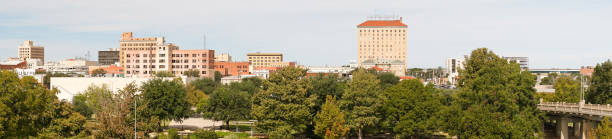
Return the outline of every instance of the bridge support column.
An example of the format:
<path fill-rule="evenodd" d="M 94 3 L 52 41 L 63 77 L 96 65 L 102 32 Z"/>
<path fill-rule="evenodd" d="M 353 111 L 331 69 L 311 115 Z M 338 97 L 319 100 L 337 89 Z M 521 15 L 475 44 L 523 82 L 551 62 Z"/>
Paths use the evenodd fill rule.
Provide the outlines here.
<path fill-rule="evenodd" d="M 580 130 L 582 126 L 582 120 L 578 119 L 574 119 L 572 120 L 573 122 L 573 136 L 576 137 L 580 137 L 581 135 L 581 130 Z"/>
<path fill-rule="evenodd" d="M 568 139 L 569 135 L 568 137 L 568 121 L 569 119 L 565 117 L 560 117 L 562 118 L 557 119 L 557 132 L 560 137 L 560 139 Z"/>
<path fill-rule="evenodd" d="M 581 137 L 579 138 L 583 139 L 587 139 L 590 135 L 589 134 L 593 132 L 595 125 L 595 123 L 594 122 L 589 120 L 584 119 L 582 120 L 581 129 Z"/>

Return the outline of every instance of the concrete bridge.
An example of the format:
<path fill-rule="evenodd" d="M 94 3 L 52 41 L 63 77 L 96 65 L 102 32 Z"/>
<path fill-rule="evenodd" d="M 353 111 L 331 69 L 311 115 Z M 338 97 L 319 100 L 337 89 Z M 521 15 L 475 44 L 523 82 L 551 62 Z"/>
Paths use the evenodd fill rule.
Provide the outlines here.
<path fill-rule="evenodd" d="M 570 138 L 569 126 L 571 121 L 571 127 L 573 130 L 571 133 L 573 135 L 572 137 L 585 139 L 589 138 L 589 134 L 594 133 L 598 123 L 603 120 L 604 116 L 607 117 L 612 117 L 612 106 L 609 104 L 605 105 L 593 104 L 585 104 L 583 100 L 579 103 L 550 102 L 543 102 L 540 99 L 540 104 L 537 105 L 538 109 L 546 113 L 550 119 L 545 121 L 544 122 L 544 126 L 552 126 L 556 127 L 555 133 L 562 139 L 566 139 Z"/>

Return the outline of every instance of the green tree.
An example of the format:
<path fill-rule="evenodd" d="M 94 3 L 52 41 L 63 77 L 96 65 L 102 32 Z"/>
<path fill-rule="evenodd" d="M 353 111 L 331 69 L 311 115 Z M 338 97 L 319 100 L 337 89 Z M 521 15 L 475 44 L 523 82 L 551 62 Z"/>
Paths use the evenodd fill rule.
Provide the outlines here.
<path fill-rule="evenodd" d="M 399 83 L 400 78 L 396 76 L 395 75 L 395 74 L 388 72 L 385 72 L 378 74 L 377 77 L 380 81 L 382 88 L 383 89 L 384 89 L 391 86 L 396 85 L 398 83 Z"/>
<path fill-rule="evenodd" d="M 326 100 L 324 99 L 329 95 L 330 95 L 335 98 L 339 98 L 341 97 L 344 90 L 342 83 L 338 81 L 338 79 L 337 75 L 333 75 L 325 76 L 322 74 L 319 75 L 314 77 L 309 78 L 309 80 L 308 80 L 312 86 L 312 88 L 308 90 L 309 93 L 317 96 L 318 100 L 315 100 L 315 104 L 314 111 L 318 111 L 322 108 L 321 107 Z"/>
<path fill-rule="evenodd" d="M 464 70 L 460 70 L 459 91 L 456 99 L 450 107 L 444 111 L 442 117 L 445 121 L 445 129 L 452 135 L 456 135 L 460 138 L 537 138 L 534 134 L 539 132 L 540 120 L 542 117 L 536 107 L 535 91 L 533 88 L 535 81 L 533 75 L 528 71 L 522 71 L 517 63 L 511 63 L 485 48 L 480 48 L 473 51 L 470 56 L 466 58 Z"/>
<path fill-rule="evenodd" d="M 188 70 L 183 72 L 183 76 L 184 75 L 188 77 L 200 77 L 200 71 L 196 69 L 190 69 Z"/>
<path fill-rule="evenodd" d="M 190 85 L 199 90 L 203 92 L 208 95 L 209 94 L 211 94 L 220 84 L 209 78 L 199 78 L 201 79 L 197 79 L 189 83 Z"/>
<path fill-rule="evenodd" d="M 99 68 L 94 70 L 93 70 L 91 75 L 94 77 L 103 77 L 107 72 L 103 69 Z"/>
<path fill-rule="evenodd" d="M 608 117 L 604 117 L 603 121 L 599 124 L 595 132 L 595 135 L 600 139 L 612 139 L 612 128 L 610 128 L 610 122 Z"/>
<path fill-rule="evenodd" d="M 221 72 L 217 71 L 215 71 L 214 74 L 214 81 L 218 83 L 220 83 L 222 76 L 223 76 Z"/>
<path fill-rule="evenodd" d="M 252 107 L 251 114 L 258 121 L 256 124 L 258 131 L 262 131 L 272 138 L 291 138 L 306 131 L 308 125 L 311 124 L 313 112 L 312 110 L 316 96 L 309 94 L 307 90 L 311 88 L 304 77 L 306 73 L 306 70 L 294 67 L 288 67 L 277 70 L 279 71 L 272 73 L 268 79 L 263 82 L 263 90 L 253 96 L 252 101 Z"/>
<path fill-rule="evenodd" d="M 133 122 L 134 121 L 133 116 L 133 104 L 136 97 L 135 93 L 139 90 L 134 83 L 130 83 L 125 87 L 117 92 L 117 94 L 113 94 L 110 98 L 103 98 L 105 97 L 98 98 L 97 103 L 100 107 L 98 111 L 95 114 L 97 123 L 94 127 L 95 129 L 93 133 L 94 137 L 99 138 L 129 138 L 134 137 Z"/>
<path fill-rule="evenodd" d="M 56 89 L 50 90 L 44 87 L 31 76 L 27 76 L 20 79 L 15 72 L 3 70 L 0 73 L 0 103 L 0 138 L 23 138 L 39 136 L 44 137 L 62 137 L 79 134 L 82 129 L 83 116 L 75 112 L 71 111 L 71 104 L 64 102 L 60 102 L 55 95 L 57 91 Z"/>
<path fill-rule="evenodd" d="M 227 129 L 229 129 L 229 122 L 235 120 L 246 120 L 249 115 L 251 106 L 250 99 L 248 93 L 235 90 L 228 89 L 227 87 L 219 87 L 212 93 L 206 102 L 205 105 L 201 105 L 198 109 L 198 111 L 201 111 L 205 117 L 209 117 L 215 120 L 224 121 Z"/>
<path fill-rule="evenodd" d="M 551 77 L 545 77 L 541 79 L 540 84 L 541 85 L 552 85 L 552 81 Z"/>
<path fill-rule="evenodd" d="M 377 109 L 380 108 L 381 103 L 379 98 L 380 86 L 380 82 L 377 78 L 375 74 L 369 73 L 362 69 L 358 69 L 353 75 L 353 79 L 349 81 L 340 101 L 339 102 L 341 109 L 345 112 L 348 126 L 352 129 L 357 130 L 358 134 L 358 138 L 361 139 L 363 135 L 362 129 L 366 128 L 371 127 L 377 124 L 380 118 L 376 117 L 377 113 Z"/>
<path fill-rule="evenodd" d="M 580 101 L 580 82 L 575 80 L 570 77 L 566 76 L 562 76 L 558 78 L 557 78 L 554 84 L 555 93 L 554 94 L 553 101 L 557 102 L 561 102 L 576 103 Z"/>
<path fill-rule="evenodd" d="M 586 98 L 587 98 L 587 101 L 596 104 L 612 104 L 612 62 L 609 60 L 599 64 L 597 64 L 594 70 L 593 74 L 591 78 L 591 81 Z"/>
<path fill-rule="evenodd" d="M 99 102 L 108 100 L 112 98 L 112 92 L 106 84 L 99 86 L 95 85 L 91 85 L 84 91 L 74 96 L 73 95 L 73 100 L 74 110 L 78 112 L 87 117 L 91 116 L 90 115 L 99 111 L 103 108 Z"/>
<path fill-rule="evenodd" d="M 86 118 L 77 112 L 74 112 L 70 103 L 63 101 L 55 101 L 53 107 L 54 116 L 49 126 L 43 129 L 41 134 L 37 135 L 41 138 L 63 138 L 76 136 L 80 133 L 85 130 L 84 125 L 86 121 Z"/>
<path fill-rule="evenodd" d="M 172 128 L 168 130 L 168 138 L 166 139 L 179 139 L 178 133 L 176 129 L 174 128 Z"/>
<path fill-rule="evenodd" d="M 338 139 L 344 137 L 350 129 L 344 126 L 344 113 L 341 112 L 339 106 L 335 103 L 336 99 L 329 94 L 326 98 L 326 102 L 322 106 L 321 110 L 317 113 L 314 119 L 315 126 L 314 129 L 314 133 L 319 136 L 323 137 L 326 139 Z"/>
<path fill-rule="evenodd" d="M 83 94 L 78 94 L 73 97 L 72 102 L 74 107 L 73 108 L 74 111 L 79 112 L 79 113 L 87 118 L 89 118 L 93 113 L 93 109 L 88 106 L 87 103 L 87 96 L 86 96 Z"/>
<path fill-rule="evenodd" d="M 147 109 L 143 113 L 149 117 L 156 117 L 162 120 L 169 120 L 182 121 L 183 118 L 187 118 L 190 112 L 191 107 L 186 100 L 186 90 L 183 84 L 180 80 L 164 80 L 160 78 L 155 78 L 143 83 L 141 87 L 143 97 L 142 98 L 145 104 Z M 161 123 L 160 121 L 157 122 L 158 128 L 157 126 L 158 131 L 161 131 Z"/>
<path fill-rule="evenodd" d="M 435 89 L 432 85 L 424 86 L 418 79 L 413 79 L 411 80 L 403 80 L 398 84 L 387 89 L 383 92 L 384 104 L 382 108 L 384 117 L 383 120 L 383 125 L 392 129 L 398 138 L 405 138 L 412 137 L 423 138 L 432 135 L 437 129 L 436 121 L 438 120 L 437 114 L 441 106 L 438 98 L 436 98 Z"/>
<path fill-rule="evenodd" d="M 190 139 L 218 139 L 218 137 L 214 130 L 210 130 L 201 129 L 197 130 L 190 136 Z"/>
<path fill-rule="evenodd" d="M 159 71 L 155 72 L 155 77 L 175 77 L 175 75 L 167 71 Z"/>
<path fill-rule="evenodd" d="M 191 106 L 195 106 L 199 103 L 201 99 L 207 99 L 208 97 L 204 92 L 198 89 L 192 85 L 190 84 L 189 83 L 186 87 L 187 96 L 186 97 L 187 101 Z"/>
<path fill-rule="evenodd" d="M 238 84 L 238 82 L 230 83 L 230 89 L 232 89 L 240 91 L 244 91 L 248 93 L 251 96 L 256 93 L 260 91 L 263 83 L 263 80 L 257 77 L 251 77 L 247 78 L 243 78 Z"/>

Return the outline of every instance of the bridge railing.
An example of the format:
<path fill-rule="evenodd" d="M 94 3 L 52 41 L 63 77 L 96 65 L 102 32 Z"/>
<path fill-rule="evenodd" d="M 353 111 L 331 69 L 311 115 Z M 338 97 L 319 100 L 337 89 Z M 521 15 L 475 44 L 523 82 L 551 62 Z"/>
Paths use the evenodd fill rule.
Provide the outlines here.
<path fill-rule="evenodd" d="M 584 104 L 584 102 L 578 103 L 553 102 L 540 102 L 540 104 L 538 104 L 538 109 L 545 111 L 561 112 L 568 113 L 583 114 L 592 115 L 605 116 L 612 117 L 612 106 L 610 106 L 610 104 L 605 105 L 595 104 Z"/>

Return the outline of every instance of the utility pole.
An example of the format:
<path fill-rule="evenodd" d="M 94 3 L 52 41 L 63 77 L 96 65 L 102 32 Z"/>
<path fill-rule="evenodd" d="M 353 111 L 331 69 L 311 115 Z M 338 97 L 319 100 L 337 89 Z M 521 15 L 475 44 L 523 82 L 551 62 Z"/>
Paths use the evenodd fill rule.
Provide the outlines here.
<path fill-rule="evenodd" d="M 137 105 L 136 101 L 136 97 L 135 93 L 133 98 L 134 100 L 134 119 L 135 117 L 134 122 L 134 135 L 135 133 L 134 139 L 137 139 L 137 125 L 136 127 L 137 123 L 137 118 L 136 120 L 137 113 L 136 115 L 137 109 L 135 108 L 137 108 L 136 104 Z"/>

